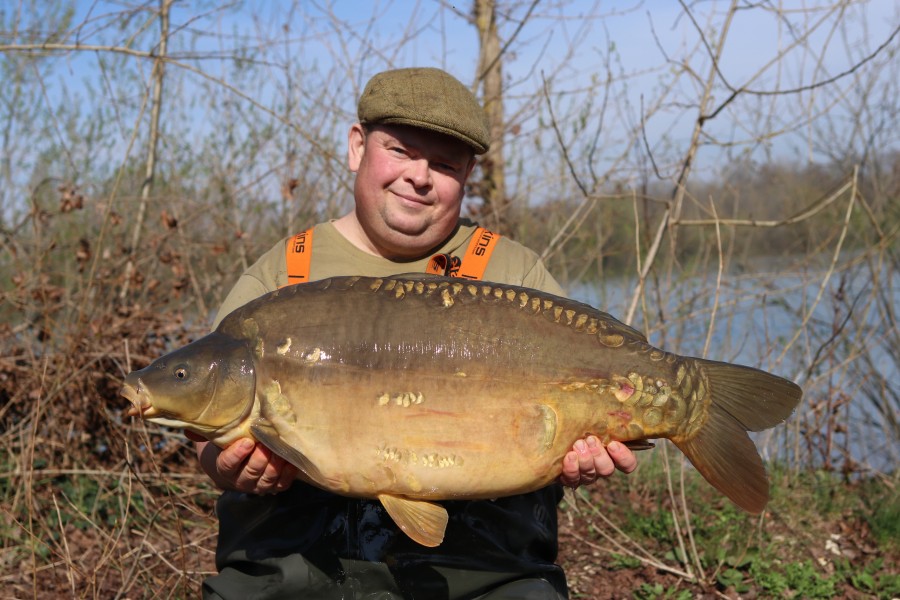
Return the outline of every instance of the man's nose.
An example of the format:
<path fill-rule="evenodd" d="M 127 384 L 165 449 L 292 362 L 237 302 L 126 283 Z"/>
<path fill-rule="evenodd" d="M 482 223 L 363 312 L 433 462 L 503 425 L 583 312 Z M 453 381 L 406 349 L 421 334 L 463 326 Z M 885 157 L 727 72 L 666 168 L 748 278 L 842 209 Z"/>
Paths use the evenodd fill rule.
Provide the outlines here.
<path fill-rule="evenodd" d="M 417 159 L 409 161 L 407 172 L 407 177 L 413 185 L 417 188 L 429 187 L 432 183 L 431 178 L 431 171 L 428 160 L 424 159 Z"/>

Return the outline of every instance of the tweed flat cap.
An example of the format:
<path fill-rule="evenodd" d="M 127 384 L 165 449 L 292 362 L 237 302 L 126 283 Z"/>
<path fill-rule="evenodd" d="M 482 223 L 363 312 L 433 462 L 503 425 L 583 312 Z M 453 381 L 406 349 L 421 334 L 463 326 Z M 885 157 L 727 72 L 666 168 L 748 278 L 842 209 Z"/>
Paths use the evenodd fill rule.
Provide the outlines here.
<path fill-rule="evenodd" d="M 361 124 L 401 124 L 427 129 L 455 137 L 473 148 L 477 155 L 487 151 L 490 144 L 488 127 L 485 112 L 474 95 L 459 81 L 444 71 L 434 68 L 406 68 L 382 72 L 371 78 L 358 102 L 358 117 Z"/>

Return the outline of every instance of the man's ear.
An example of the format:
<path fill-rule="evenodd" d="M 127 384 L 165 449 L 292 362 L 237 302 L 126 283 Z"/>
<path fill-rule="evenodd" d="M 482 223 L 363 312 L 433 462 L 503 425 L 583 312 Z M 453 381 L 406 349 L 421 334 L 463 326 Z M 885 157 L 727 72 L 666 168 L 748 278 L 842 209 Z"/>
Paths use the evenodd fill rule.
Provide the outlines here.
<path fill-rule="evenodd" d="M 355 123 L 350 129 L 348 135 L 348 167 L 351 172 L 357 172 L 360 166 L 364 154 L 366 137 L 365 131 L 360 123 Z"/>
<path fill-rule="evenodd" d="M 465 180 L 467 181 L 471 174 L 477 162 L 475 154 L 473 154 L 468 163 L 468 164 L 465 176 Z"/>

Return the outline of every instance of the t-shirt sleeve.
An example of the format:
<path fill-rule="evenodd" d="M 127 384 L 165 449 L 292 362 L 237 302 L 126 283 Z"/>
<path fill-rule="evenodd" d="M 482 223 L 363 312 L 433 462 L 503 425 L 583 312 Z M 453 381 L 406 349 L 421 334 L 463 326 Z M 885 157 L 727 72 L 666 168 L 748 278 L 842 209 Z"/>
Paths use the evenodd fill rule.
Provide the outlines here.
<path fill-rule="evenodd" d="M 213 320 L 212 328 L 215 329 L 224 317 L 233 311 L 254 299 L 272 290 L 267 289 L 260 280 L 247 273 L 243 273 L 240 277 L 223 302 L 220 306 Z"/>
<path fill-rule="evenodd" d="M 216 328 L 223 319 L 231 312 L 251 301 L 265 294 L 278 289 L 280 282 L 286 280 L 285 240 L 282 240 L 264 254 L 240 276 L 220 306 L 214 318 L 212 327 Z"/>
<path fill-rule="evenodd" d="M 491 257 L 484 275 L 485 280 L 500 283 L 518 285 L 565 297 L 565 292 L 559 284 L 548 271 L 537 253 L 517 242 L 505 237 L 501 237 L 495 251 Z"/>
<path fill-rule="evenodd" d="M 527 273 L 523 282 L 524 286 L 560 296 L 566 296 L 565 291 L 545 267 L 542 261 L 538 259 L 533 268 Z"/>

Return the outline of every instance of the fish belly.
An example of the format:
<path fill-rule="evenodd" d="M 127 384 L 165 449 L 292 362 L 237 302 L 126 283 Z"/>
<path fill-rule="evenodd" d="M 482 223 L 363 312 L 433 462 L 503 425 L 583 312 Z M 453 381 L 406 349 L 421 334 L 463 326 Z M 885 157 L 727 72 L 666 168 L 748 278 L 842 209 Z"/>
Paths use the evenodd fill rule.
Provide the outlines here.
<path fill-rule="evenodd" d="M 382 493 L 422 499 L 491 498 L 539 489 L 558 477 L 563 457 L 576 439 L 597 430 L 598 413 L 619 411 L 619 403 L 594 392 L 566 391 L 556 382 L 477 380 L 460 373 L 367 372 L 357 368 L 336 366 L 294 370 L 269 383 L 262 397 L 262 416 L 274 426 L 282 440 L 312 463 L 322 477 L 315 484 L 345 495 L 374 497 Z"/>

